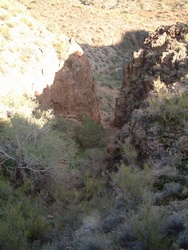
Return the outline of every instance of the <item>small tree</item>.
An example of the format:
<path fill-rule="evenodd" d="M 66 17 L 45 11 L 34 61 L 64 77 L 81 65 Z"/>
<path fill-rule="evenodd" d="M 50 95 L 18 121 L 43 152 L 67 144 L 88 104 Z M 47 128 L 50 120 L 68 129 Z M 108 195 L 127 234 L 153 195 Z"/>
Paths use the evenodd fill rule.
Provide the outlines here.
<path fill-rule="evenodd" d="M 0 136 L 0 162 L 11 175 L 17 178 L 18 174 L 24 176 L 28 174 L 49 173 L 57 177 L 62 173 L 61 163 L 62 161 L 66 164 L 68 164 L 72 158 L 75 152 L 75 144 L 70 140 L 68 141 L 63 133 L 56 131 L 51 129 L 49 123 L 43 121 L 39 126 L 39 120 L 33 117 L 26 119 L 23 117 L 18 115 L 11 118 L 10 123 L 3 126 L 3 130 Z"/>

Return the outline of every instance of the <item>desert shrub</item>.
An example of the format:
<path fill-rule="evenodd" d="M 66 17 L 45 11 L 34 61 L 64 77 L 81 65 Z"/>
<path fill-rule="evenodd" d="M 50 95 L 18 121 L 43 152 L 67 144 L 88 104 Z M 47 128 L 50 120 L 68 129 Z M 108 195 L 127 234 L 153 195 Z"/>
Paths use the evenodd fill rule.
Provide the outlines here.
<path fill-rule="evenodd" d="M 143 202 L 149 194 L 149 191 L 147 194 L 147 189 L 149 188 L 149 184 L 147 180 L 147 170 L 141 170 L 134 168 L 128 167 L 123 164 L 119 167 L 118 172 L 111 174 L 111 177 L 116 186 L 118 186 L 121 190 L 126 201 L 129 205 L 131 207 L 137 206 Z"/>
<path fill-rule="evenodd" d="M 92 206 L 92 202 L 91 200 L 102 199 L 103 195 L 106 191 L 107 187 L 107 179 L 105 179 L 102 175 L 103 167 L 102 163 L 103 159 L 103 154 L 104 156 L 102 149 L 93 148 L 91 149 L 87 149 L 80 157 L 80 164 L 77 168 L 78 172 L 77 173 L 77 179 L 79 182 L 79 186 L 81 187 L 80 192 L 80 198 L 81 198 L 83 202 L 85 202 L 87 206 Z M 93 206 L 96 207 L 96 203 L 97 202 L 93 201 L 94 202 Z M 90 203 L 88 205 L 88 200 L 90 200 Z"/>
<path fill-rule="evenodd" d="M 76 250 L 86 250 L 90 249 L 91 250 L 104 250 L 108 249 L 109 245 L 109 243 L 107 239 L 105 239 L 104 235 L 97 234 L 94 234 L 81 238 L 76 242 L 75 247 Z"/>
<path fill-rule="evenodd" d="M 150 100 L 150 106 L 148 110 L 147 111 L 150 116 L 152 116 L 154 121 L 156 120 L 157 121 L 166 126 L 167 125 L 171 128 L 175 128 L 180 125 L 185 125 L 185 124 L 188 119 L 188 96 L 185 90 L 181 89 L 174 93 L 167 89 L 167 88 L 164 83 L 159 80 L 161 79 L 157 79 L 154 84 L 155 88 L 157 92 L 157 98 L 153 99 Z"/>
<path fill-rule="evenodd" d="M 98 177 L 99 178 L 89 175 L 91 174 L 86 174 L 83 179 L 83 186 L 82 193 L 82 197 L 84 200 L 88 200 L 97 195 L 101 195 L 99 194 L 102 193 L 106 185 L 106 183 L 103 179 Z"/>
<path fill-rule="evenodd" d="M 165 123 L 171 123 L 178 124 L 181 120 L 181 122 L 186 121 L 188 120 L 188 96 L 185 94 L 181 94 L 183 95 L 173 96 L 172 97 L 172 98 L 165 100 L 164 104 L 160 106 L 161 112 L 162 110 L 161 115 Z"/>
<path fill-rule="evenodd" d="M 188 228 L 186 228 L 179 236 L 178 240 L 180 248 L 187 249 L 188 247 Z"/>
<path fill-rule="evenodd" d="M 51 243 L 43 244 L 41 242 L 37 241 L 34 242 L 29 244 L 28 249 L 29 250 L 59 250 L 61 246 L 60 245 L 58 241 L 55 241 Z"/>
<path fill-rule="evenodd" d="M 71 140 L 74 136 L 75 124 L 75 122 L 62 117 L 54 117 L 53 121 L 52 122 L 52 127 L 53 129 L 58 131 L 67 135 L 67 137 L 71 138 Z"/>
<path fill-rule="evenodd" d="M 8 197 L 12 194 L 13 190 L 8 181 L 6 181 L 6 180 L 2 174 L 2 172 L 0 172 L 0 200 L 7 200 Z"/>
<path fill-rule="evenodd" d="M 47 172 L 53 175 L 53 176 L 57 176 L 61 174 L 60 169 L 60 162 L 61 160 L 67 163 L 67 165 L 70 160 L 70 156 L 74 151 L 74 147 L 71 141 L 65 140 L 63 134 L 57 131 L 51 129 L 48 123 L 43 123 L 39 127 L 39 120 L 37 120 L 33 117 L 26 119 L 18 115 L 14 115 L 10 120 L 10 123 L 4 126 L 3 130 L 0 136 L 0 158 L 3 165 L 12 176 L 16 176 L 18 173 L 23 176 L 27 173 L 32 174 L 43 173 Z"/>
<path fill-rule="evenodd" d="M 132 249 L 135 245 L 137 240 L 137 236 L 135 231 L 133 227 L 128 223 L 124 223 L 124 224 L 117 233 L 116 240 L 119 245 L 119 246 L 128 248 Z"/>
<path fill-rule="evenodd" d="M 134 164 L 136 162 L 138 155 L 138 153 L 136 149 L 132 144 L 131 142 L 131 138 L 129 137 L 127 138 L 126 138 L 124 142 L 123 142 L 121 146 L 122 146 L 122 148 L 123 160 L 125 164 Z"/>
<path fill-rule="evenodd" d="M 149 250 L 159 250 L 157 249 L 165 250 L 169 250 L 172 244 L 173 239 L 170 236 L 166 237 L 162 232 L 161 234 L 161 229 L 163 225 L 163 221 L 165 221 L 166 220 L 168 216 L 167 212 L 162 209 L 163 208 L 153 206 L 152 203 L 148 202 L 139 207 L 139 211 L 138 209 L 137 212 L 131 214 L 130 219 L 131 224 L 136 234 L 138 240 L 143 246 L 144 247 L 140 249 Z"/>
<path fill-rule="evenodd" d="M 103 130 L 101 126 L 89 118 L 85 118 L 82 124 L 76 126 L 75 129 L 75 139 L 78 144 L 80 147 L 80 148 L 84 150 L 88 148 L 100 147 L 101 145 L 101 139 L 103 132 Z"/>
<path fill-rule="evenodd" d="M 102 230 L 106 233 L 108 233 L 115 230 L 116 227 L 120 225 L 124 218 L 124 213 L 123 215 L 119 209 L 118 211 L 114 209 L 115 210 L 110 210 L 104 217 L 102 221 Z"/>
<path fill-rule="evenodd" d="M 61 179 L 61 183 L 55 183 L 55 194 L 58 200 L 63 201 L 70 202 L 75 204 L 81 200 L 81 201 L 89 206 L 88 200 L 92 199 L 95 197 L 99 196 L 103 193 L 106 188 L 107 183 L 105 179 L 101 176 L 102 169 L 103 151 L 100 149 L 95 148 L 91 149 L 88 149 L 76 156 L 74 161 L 68 166 L 64 170 L 64 174 Z"/>
<path fill-rule="evenodd" d="M 160 229 L 160 230 L 163 235 L 170 236 L 175 236 L 179 233 L 184 230 L 184 224 L 182 216 L 178 214 L 174 214 L 170 216 L 165 220 L 164 220 L 162 225 Z"/>
<path fill-rule="evenodd" d="M 100 250 L 107 249 L 110 243 L 108 237 L 100 232 L 101 226 L 101 220 L 100 216 L 98 212 L 95 212 L 88 216 L 87 216 L 84 218 L 81 226 L 77 232 L 75 240 L 75 248 L 79 250 L 88 250 L 86 249 Z"/>
<path fill-rule="evenodd" d="M 0 180 L 2 194 L 0 198 L 0 208 L 1 212 L 0 217 L 0 225 L 1 223 L 0 232 L 0 248 L 2 249 L 11 250 L 15 249 L 26 250 L 28 245 L 28 241 L 38 240 L 42 240 L 43 236 L 49 233 L 50 227 L 49 221 L 45 217 L 45 211 L 43 207 L 37 201 L 30 197 L 26 197 L 20 190 L 13 190 L 7 180 Z M 7 190 L 4 190 L 6 186 Z"/>
<path fill-rule="evenodd" d="M 181 161 L 180 162 L 181 158 L 179 156 L 180 159 L 178 163 L 176 164 L 176 168 L 183 174 L 187 175 L 188 171 L 188 164 L 187 160 Z"/>

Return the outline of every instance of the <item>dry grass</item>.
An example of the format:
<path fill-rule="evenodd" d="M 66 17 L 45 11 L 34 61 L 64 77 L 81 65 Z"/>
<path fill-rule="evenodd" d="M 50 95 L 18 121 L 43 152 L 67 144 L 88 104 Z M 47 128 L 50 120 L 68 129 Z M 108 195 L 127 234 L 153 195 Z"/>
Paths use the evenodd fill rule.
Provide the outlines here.
<path fill-rule="evenodd" d="M 64 34 L 60 35 L 54 32 L 47 30 L 44 24 L 35 18 L 31 16 L 26 7 L 17 1 L 9 0 L 2 0 L 0 4 L 0 60 L 0 70 L 1 86 L 0 95 L 6 95 L 13 86 L 17 85 L 19 87 L 15 90 L 21 94 L 28 92 L 32 85 L 34 80 L 32 78 L 34 69 L 36 76 L 40 69 L 43 65 L 42 64 L 47 53 L 55 55 L 61 53 L 60 56 L 63 60 L 66 56 L 68 49 L 68 39 Z M 57 48 L 56 43 L 61 44 L 61 48 Z M 38 3 L 36 1 L 32 3 Z M 66 43 L 62 42 L 66 41 Z"/>
<path fill-rule="evenodd" d="M 132 30 L 142 30 L 144 29 L 148 31 L 152 30 L 162 24 L 169 24 L 177 21 L 182 22 L 188 21 L 187 13 L 188 7 L 187 1 L 169 0 L 158 0 L 154 1 L 148 0 L 136 0 L 138 1 L 120 0 L 117 5 L 112 3 L 117 1 L 108 0 L 104 1 L 86 1 L 72 0 L 68 1 L 62 0 L 51 0 L 53 1 L 41 0 L 29 2 L 22 0 L 22 3 L 26 5 L 28 9 L 30 9 L 31 13 L 39 13 L 42 21 L 46 23 L 54 23 L 58 24 L 58 28 L 55 24 L 54 28 L 61 30 L 68 35 L 74 35 L 77 39 L 79 43 L 86 44 L 93 46 L 102 46 L 111 45 L 115 39 L 121 39 L 121 35 L 127 31 Z M 111 2 L 112 8 L 104 7 Z M 91 2 L 87 5 L 85 5 L 81 2 Z"/>

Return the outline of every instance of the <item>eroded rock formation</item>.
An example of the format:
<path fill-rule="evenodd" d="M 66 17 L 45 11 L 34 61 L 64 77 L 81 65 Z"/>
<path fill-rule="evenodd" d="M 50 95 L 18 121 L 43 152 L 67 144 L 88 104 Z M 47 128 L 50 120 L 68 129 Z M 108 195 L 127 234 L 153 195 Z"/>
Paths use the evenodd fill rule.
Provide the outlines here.
<path fill-rule="evenodd" d="M 149 95 L 150 91 L 154 89 L 154 83 L 158 78 L 168 86 L 173 83 L 178 81 L 182 82 L 185 81 L 188 67 L 187 60 L 187 48 L 186 35 L 188 32 L 188 27 L 182 24 L 177 23 L 176 25 L 168 26 L 161 26 L 145 40 L 143 47 L 138 51 L 133 53 L 133 57 L 130 63 L 124 66 L 124 74 L 122 87 L 120 95 L 116 100 L 115 115 L 114 125 L 121 128 L 129 119 L 133 110 L 139 107 L 142 101 Z"/>
<path fill-rule="evenodd" d="M 124 75 L 124 79 L 122 87 L 121 96 L 117 99 L 116 110 L 115 125 L 121 127 L 120 132 L 115 143 L 120 150 L 110 157 L 110 161 L 106 160 L 106 167 L 107 171 L 117 171 L 117 168 L 121 162 L 134 169 L 142 169 L 146 167 L 150 174 L 150 182 L 155 194 L 155 204 L 160 205 L 167 205 L 172 208 L 176 207 L 177 211 L 184 216 L 187 208 L 188 191 L 188 104 L 188 27 L 182 24 L 177 24 L 170 26 L 160 27 L 146 39 L 143 48 L 133 54 L 133 58 L 131 62 L 125 66 Z"/>
<path fill-rule="evenodd" d="M 64 64 L 64 65 L 55 75 L 54 81 L 52 85 L 48 86 L 44 89 L 42 94 L 38 96 L 42 108 L 53 108 L 55 115 L 61 115 L 65 117 L 75 118 L 78 119 L 82 116 L 86 116 L 100 123 L 100 115 L 98 106 L 98 102 L 96 96 L 94 87 L 94 83 L 89 62 L 86 56 L 80 56 L 75 53 L 73 53 Z"/>

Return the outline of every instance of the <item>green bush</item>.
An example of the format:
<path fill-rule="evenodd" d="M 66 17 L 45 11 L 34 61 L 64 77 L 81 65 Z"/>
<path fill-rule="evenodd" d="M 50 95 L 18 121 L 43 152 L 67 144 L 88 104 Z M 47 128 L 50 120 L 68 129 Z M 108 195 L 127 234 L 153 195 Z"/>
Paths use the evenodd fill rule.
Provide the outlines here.
<path fill-rule="evenodd" d="M 80 148 L 84 150 L 88 148 L 101 147 L 102 143 L 101 139 L 103 132 L 103 130 L 101 126 L 90 119 L 89 118 L 85 118 L 82 124 L 76 126 L 75 129 L 75 141 L 77 142 L 80 147 Z"/>
<path fill-rule="evenodd" d="M 137 211 L 132 213 L 130 221 L 133 228 L 136 233 L 138 241 L 142 244 L 144 248 L 142 249 L 153 250 L 159 250 L 157 249 L 165 250 L 169 250 L 172 244 L 173 240 L 171 237 L 166 237 L 165 234 L 161 233 L 161 229 L 164 221 L 168 218 L 169 215 L 162 208 L 153 206 L 151 202 L 146 202 L 145 204 L 141 205 Z"/>
<path fill-rule="evenodd" d="M 19 173 L 19 177 L 29 173 L 30 174 L 35 175 L 43 173 L 49 173 L 52 175 L 57 177 L 63 174 L 62 171 L 60 162 L 63 161 L 68 165 L 74 155 L 76 148 L 74 142 L 70 140 L 68 141 L 64 134 L 55 130 L 52 130 L 48 122 L 41 121 L 31 116 L 30 118 L 26 119 L 22 116 L 14 115 L 10 120 L 9 124 L 6 124 L 3 128 L 3 130 L 0 135 L 0 160 L 3 165 L 11 176 L 17 178 Z"/>
<path fill-rule="evenodd" d="M 88 200 L 93 197 L 97 195 L 101 195 L 99 194 L 102 193 L 106 186 L 106 182 L 102 178 L 91 176 L 91 175 L 86 173 L 86 174 L 83 178 L 83 183 L 84 185 L 82 191 L 83 198 L 86 200 Z"/>
<path fill-rule="evenodd" d="M 171 123 L 178 124 L 188 120 L 188 95 L 184 94 L 176 96 L 172 96 L 171 98 L 165 100 L 163 104 L 162 103 L 160 107 L 161 113 L 161 117 L 165 123 Z"/>
<path fill-rule="evenodd" d="M 0 183 L 1 188 L 0 205 L 0 225 L 1 223 L 0 232 L 0 248 L 7 250 L 13 250 L 17 249 L 22 250 L 27 250 L 28 242 L 36 240 L 42 240 L 43 236 L 49 233 L 50 227 L 49 221 L 45 217 L 45 211 L 38 201 L 30 197 L 26 197 L 21 190 L 13 190 L 7 180 L 2 180 L 1 178 Z"/>
<path fill-rule="evenodd" d="M 124 162 L 127 164 L 133 164 L 137 161 L 138 153 L 136 149 L 131 142 L 131 138 L 129 137 L 125 139 L 124 143 L 122 143 L 123 157 Z"/>
<path fill-rule="evenodd" d="M 157 92 L 157 98 L 152 98 L 150 101 L 150 105 L 147 110 L 148 114 L 152 117 L 152 120 L 156 121 L 163 125 L 168 126 L 173 129 L 179 126 L 180 125 L 185 125 L 188 119 L 188 96 L 185 90 L 178 90 L 176 94 L 167 89 L 166 85 L 158 79 L 157 79 L 154 84 Z"/>
<path fill-rule="evenodd" d="M 67 138 L 72 139 L 74 137 L 75 129 L 75 122 L 62 117 L 54 117 L 54 118 L 52 122 L 52 127 L 53 129 L 58 131 L 62 133 L 67 135 Z"/>
<path fill-rule="evenodd" d="M 116 186 L 118 186 L 123 194 L 126 201 L 131 207 L 133 206 L 137 206 L 142 203 L 145 199 L 149 197 L 149 192 L 147 193 L 148 187 L 149 189 L 149 184 L 147 180 L 147 170 L 140 170 L 135 168 L 135 169 L 128 167 L 123 164 L 119 167 L 118 172 L 114 173 L 111 174 L 111 177 Z"/>

